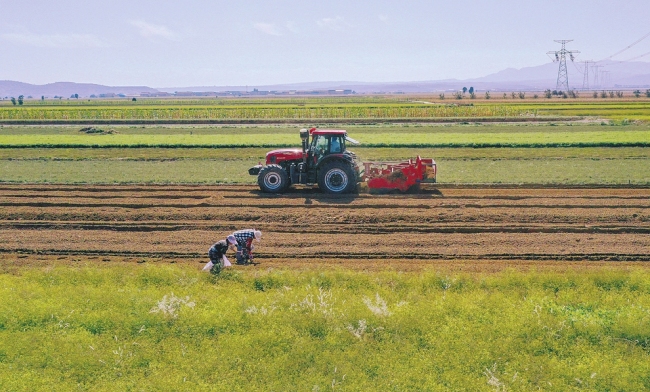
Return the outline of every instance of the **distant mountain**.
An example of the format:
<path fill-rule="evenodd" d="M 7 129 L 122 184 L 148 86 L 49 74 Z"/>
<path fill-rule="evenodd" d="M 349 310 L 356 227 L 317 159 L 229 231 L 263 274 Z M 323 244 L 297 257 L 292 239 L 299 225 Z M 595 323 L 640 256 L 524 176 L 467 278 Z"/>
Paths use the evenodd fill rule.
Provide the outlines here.
<path fill-rule="evenodd" d="M 556 88 L 557 77 L 559 64 L 550 62 L 542 65 L 518 69 L 510 68 L 483 77 L 463 80 L 452 79 L 428 81 L 398 82 L 383 83 L 379 82 L 321 82 L 272 85 L 224 86 L 206 86 L 159 88 L 160 91 L 172 93 L 179 91 L 212 92 L 235 91 L 252 91 L 256 88 L 260 91 L 280 91 L 295 90 L 299 91 L 320 90 L 350 89 L 358 93 L 418 93 L 455 91 L 471 86 L 480 91 L 536 91 Z M 589 73 L 589 89 L 641 88 L 650 85 L 650 62 L 614 62 L 610 61 L 597 63 L 603 66 L 600 70 L 598 80 L 594 78 L 595 72 L 590 66 Z M 584 80 L 584 63 L 577 62 L 567 62 L 567 70 L 570 89 L 582 89 Z M 607 77 L 601 73 L 605 70 L 610 72 Z"/>
<path fill-rule="evenodd" d="M 473 82 L 483 86 L 488 86 L 494 89 L 530 90 L 547 89 L 554 89 L 556 85 L 559 63 L 548 63 L 539 66 L 516 69 L 511 68 L 479 78 L 466 80 L 467 83 Z M 600 67 L 597 79 L 595 70 L 591 65 L 588 71 L 589 80 L 587 85 L 591 89 L 611 89 L 637 86 L 641 87 L 650 84 L 650 62 L 623 62 L 605 61 L 597 63 Z M 567 71 L 569 82 L 569 87 L 573 89 L 582 89 L 584 81 L 584 63 L 577 62 L 567 62 Z M 602 73 L 607 70 L 607 74 Z"/>
<path fill-rule="evenodd" d="M 13 81 L 0 80 L 0 97 L 18 97 L 19 95 L 30 96 L 37 98 L 44 96 L 51 98 L 55 96 L 69 97 L 74 94 L 78 94 L 81 97 L 85 98 L 91 95 L 110 94 L 139 95 L 143 92 L 153 93 L 158 91 L 150 87 L 140 86 L 106 86 L 95 84 L 91 84 L 67 82 L 59 82 L 42 85 L 36 85 Z"/>
<path fill-rule="evenodd" d="M 255 89 L 259 91 L 278 91 L 351 90 L 361 94 L 384 93 L 426 93 L 452 91 L 457 91 L 465 87 L 473 87 L 478 91 L 537 91 L 547 89 L 555 89 L 559 63 L 550 63 L 518 69 L 510 68 L 483 77 L 463 80 L 450 79 L 442 80 L 403 82 L 364 82 L 348 81 L 314 82 L 267 85 L 169 87 L 156 89 L 144 86 L 111 86 L 66 82 L 60 82 L 42 85 L 35 85 L 12 81 L 0 81 L 0 97 L 32 96 L 35 98 L 61 96 L 65 98 L 78 93 L 81 98 L 103 94 L 123 94 L 128 96 L 151 95 L 158 93 L 195 92 L 224 92 L 228 91 L 251 92 Z M 594 68 L 589 69 L 589 89 L 615 89 L 650 88 L 650 62 L 618 62 L 608 61 L 597 63 L 603 66 L 598 74 L 598 80 Z M 569 86 L 573 89 L 582 89 L 584 80 L 584 62 L 567 63 Z"/>

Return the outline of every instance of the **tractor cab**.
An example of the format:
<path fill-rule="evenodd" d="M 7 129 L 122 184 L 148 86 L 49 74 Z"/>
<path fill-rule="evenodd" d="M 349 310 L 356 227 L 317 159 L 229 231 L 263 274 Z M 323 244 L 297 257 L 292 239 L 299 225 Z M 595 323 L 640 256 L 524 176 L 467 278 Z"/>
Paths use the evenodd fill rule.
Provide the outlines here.
<path fill-rule="evenodd" d="M 351 141 L 354 145 L 359 143 L 347 136 L 347 132 L 342 130 L 320 130 L 312 129 L 310 132 L 312 138 L 310 146 L 307 152 L 312 161 L 309 162 L 317 166 L 323 159 L 331 155 L 341 155 L 346 153 L 346 140 Z"/>

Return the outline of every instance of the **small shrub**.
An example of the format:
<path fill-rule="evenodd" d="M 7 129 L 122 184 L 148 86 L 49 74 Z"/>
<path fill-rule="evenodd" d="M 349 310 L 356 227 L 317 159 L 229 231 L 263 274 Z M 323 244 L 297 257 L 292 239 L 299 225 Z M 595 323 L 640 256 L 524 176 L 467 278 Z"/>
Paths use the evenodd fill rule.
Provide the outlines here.
<path fill-rule="evenodd" d="M 369 297 L 364 297 L 363 300 L 364 303 L 373 314 L 384 317 L 389 316 L 392 314 L 388 309 L 386 301 L 381 298 L 377 292 L 376 297 L 374 303 Z"/>
<path fill-rule="evenodd" d="M 189 296 L 182 298 L 176 297 L 172 292 L 169 296 L 165 295 L 152 309 L 151 307 L 150 313 L 161 313 L 166 316 L 173 318 L 178 318 L 178 312 L 183 305 L 190 308 L 194 308 L 195 303 L 191 301 Z"/>

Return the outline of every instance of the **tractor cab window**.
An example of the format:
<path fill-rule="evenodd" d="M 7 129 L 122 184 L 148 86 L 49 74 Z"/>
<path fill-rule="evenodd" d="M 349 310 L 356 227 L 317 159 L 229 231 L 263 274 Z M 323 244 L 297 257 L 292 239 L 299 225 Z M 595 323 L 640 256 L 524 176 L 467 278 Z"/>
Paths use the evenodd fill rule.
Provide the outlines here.
<path fill-rule="evenodd" d="M 341 153 L 343 150 L 342 138 L 339 136 L 332 136 L 330 139 L 330 153 Z"/>
<path fill-rule="evenodd" d="M 314 139 L 312 144 L 313 150 L 314 155 L 322 156 L 328 153 L 329 148 L 328 147 L 328 137 L 323 135 L 317 135 Z"/>
<path fill-rule="evenodd" d="M 344 141 L 343 137 L 334 135 L 317 135 L 313 140 L 312 145 L 313 153 L 314 155 L 323 156 L 329 154 L 342 153 L 345 148 Z"/>

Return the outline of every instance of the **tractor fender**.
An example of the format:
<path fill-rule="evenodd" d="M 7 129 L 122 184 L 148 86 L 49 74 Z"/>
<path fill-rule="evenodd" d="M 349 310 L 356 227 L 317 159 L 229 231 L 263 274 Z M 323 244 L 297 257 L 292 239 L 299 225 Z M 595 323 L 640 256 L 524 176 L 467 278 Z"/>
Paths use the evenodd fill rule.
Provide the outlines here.
<path fill-rule="evenodd" d="M 348 157 L 343 154 L 337 154 L 335 155 L 329 155 L 321 160 L 316 167 L 317 170 L 319 170 L 323 167 L 330 164 L 330 162 L 337 161 L 351 166 L 354 167 L 354 162 Z"/>

